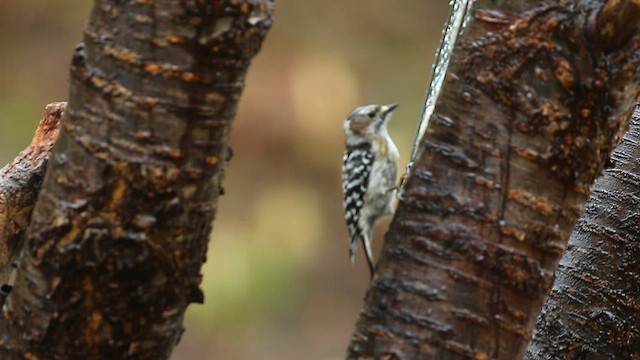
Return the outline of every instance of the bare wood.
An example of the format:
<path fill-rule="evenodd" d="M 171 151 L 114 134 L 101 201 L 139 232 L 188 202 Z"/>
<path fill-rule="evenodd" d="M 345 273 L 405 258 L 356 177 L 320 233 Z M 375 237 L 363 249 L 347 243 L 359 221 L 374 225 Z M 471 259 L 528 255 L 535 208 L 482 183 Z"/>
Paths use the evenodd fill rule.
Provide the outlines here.
<path fill-rule="evenodd" d="M 625 44 L 637 29 L 640 23 L 640 0 L 608 0 L 597 16 L 597 32 L 596 41 L 601 48 L 605 50 L 609 50 L 617 48 Z"/>

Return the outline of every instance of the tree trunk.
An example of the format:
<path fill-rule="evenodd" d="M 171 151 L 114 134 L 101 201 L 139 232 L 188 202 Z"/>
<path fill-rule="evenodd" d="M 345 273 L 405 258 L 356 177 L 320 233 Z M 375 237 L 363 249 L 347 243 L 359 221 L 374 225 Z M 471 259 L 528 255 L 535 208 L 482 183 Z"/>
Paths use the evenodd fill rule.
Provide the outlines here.
<path fill-rule="evenodd" d="M 594 190 L 585 207 L 585 212 L 578 222 L 569 241 L 567 253 L 563 257 L 556 272 L 556 279 L 549 297 L 546 301 L 536 327 L 536 333 L 528 350 L 526 359 L 640 359 L 640 332 L 637 325 L 640 321 L 639 305 L 640 293 L 640 255 L 638 222 L 640 199 L 637 195 L 640 184 L 640 108 L 636 108 L 629 130 L 613 154 L 612 165 L 596 183 Z"/>
<path fill-rule="evenodd" d="M 625 31 L 628 21 L 638 22 L 637 11 L 620 12 L 601 1 L 477 0 L 472 6 L 447 68 L 434 70 L 444 75 L 444 83 L 432 114 L 425 110 L 429 122 L 398 209 L 385 240 L 383 251 L 348 351 L 348 358 L 431 359 L 520 359 L 523 354 L 542 303 L 552 284 L 554 271 L 596 177 L 602 169 L 627 122 L 637 96 L 640 38 L 635 27 Z"/>
<path fill-rule="evenodd" d="M 204 259 L 223 174 L 222 168 L 228 155 L 227 140 L 250 60 L 258 51 L 271 23 L 273 2 L 268 0 L 152 1 L 117 2 L 96 0 L 91 18 L 72 61 L 70 99 L 20 256 L 13 291 L 8 295 L 0 324 L 0 359 L 167 359 L 183 331 L 183 313 L 190 302 L 202 302 L 200 269 Z"/>

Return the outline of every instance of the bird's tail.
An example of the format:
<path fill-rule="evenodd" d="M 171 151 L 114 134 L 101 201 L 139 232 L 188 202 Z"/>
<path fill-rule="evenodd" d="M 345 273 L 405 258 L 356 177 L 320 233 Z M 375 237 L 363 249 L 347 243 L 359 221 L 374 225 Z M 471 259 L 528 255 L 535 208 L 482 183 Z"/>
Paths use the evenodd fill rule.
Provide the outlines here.
<path fill-rule="evenodd" d="M 355 235 L 351 237 L 349 251 L 350 261 L 353 265 L 355 261 L 355 254 L 357 250 L 358 244 L 358 237 L 359 236 Z"/>
<path fill-rule="evenodd" d="M 373 278 L 375 267 L 371 243 L 371 233 L 362 235 L 364 236 L 355 235 L 351 237 L 350 241 L 349 254 L 351 263 L 354 264 L 355 260 L 355 254 L 357 250 L 358 244 L 358 240 L 362 240 L 367 262 L 370 272 L 371 278 Z"/>
<path fill-rule="evenodd" d="M 375 268 L 375 264 L 372 251 L 371 240 L 371 234 L 365 234 L 362 238 L 363 245 L 370 273 L 371 278 L 373 278 Z"/>

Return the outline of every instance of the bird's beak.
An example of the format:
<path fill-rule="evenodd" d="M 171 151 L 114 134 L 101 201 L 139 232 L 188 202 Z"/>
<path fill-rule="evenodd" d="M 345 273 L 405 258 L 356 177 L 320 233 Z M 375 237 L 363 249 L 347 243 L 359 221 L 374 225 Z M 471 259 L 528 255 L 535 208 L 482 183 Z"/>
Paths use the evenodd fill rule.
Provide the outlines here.
<path fill-rule="evenodd" d="M 396 108 L 397 108 L 399 104 L 398 103 L 394 103 L 388 105 L 382 106 L 382 112 L 385 116 L 390 113 Z"/>

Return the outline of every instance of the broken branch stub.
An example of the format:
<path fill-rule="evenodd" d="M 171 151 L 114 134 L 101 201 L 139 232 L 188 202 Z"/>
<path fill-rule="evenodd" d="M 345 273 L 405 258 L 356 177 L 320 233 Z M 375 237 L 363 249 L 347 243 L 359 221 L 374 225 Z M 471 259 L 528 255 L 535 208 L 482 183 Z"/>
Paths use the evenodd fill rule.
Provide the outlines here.
<path fill-rule="evenodd" d="M 6 283 L 11 268 L 10 264 L 13 260 L 18 250 L 22 246 L 24 233 L 27 228 L 47 166 L 52 147 L 57 137 L 60 127 L 60 120 L 67 104 L 62 102 L 47 105 L 31 142 L 29 146 L 24 150 L 9 164 L 0 170 L 0 284 Z"/>

